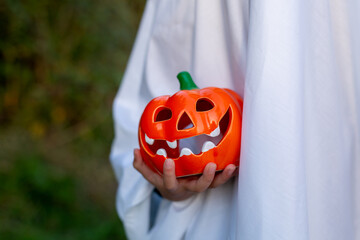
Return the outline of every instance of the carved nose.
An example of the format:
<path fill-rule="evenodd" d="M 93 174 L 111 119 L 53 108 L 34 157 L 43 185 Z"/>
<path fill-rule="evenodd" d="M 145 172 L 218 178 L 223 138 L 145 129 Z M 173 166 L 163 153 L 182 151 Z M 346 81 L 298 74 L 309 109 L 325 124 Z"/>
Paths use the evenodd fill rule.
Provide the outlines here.
<path fill-rule="evenodd" d="M 177 127 L 178 130 L 182 130 L 189 129 L 193 127 L 194 127 L 194 125 L 190 118 L 186 112 L 184 112 L 181 116 L 178 122 Z"/>

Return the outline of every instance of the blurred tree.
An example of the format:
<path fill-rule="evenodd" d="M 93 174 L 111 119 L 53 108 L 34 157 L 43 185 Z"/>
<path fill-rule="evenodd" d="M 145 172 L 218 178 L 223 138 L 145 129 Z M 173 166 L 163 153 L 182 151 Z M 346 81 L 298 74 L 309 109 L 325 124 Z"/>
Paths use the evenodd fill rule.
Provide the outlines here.
<path fill-rule="evenodd" d="M 144 5 L 146 0 L 96 0 L 92 1 L 72 0 L 57 1 L 45 0 L 0 0 L 0 182 L 5 183 L 0 186 L 0 235 L 10 239 L 105 239 L 124 238 L 124 234 L 115 212 L 114 205 L 116 183 L 108 159 L 113 133 L 111 113 L 112 101 L 119 85 L 135 36 Z"/>

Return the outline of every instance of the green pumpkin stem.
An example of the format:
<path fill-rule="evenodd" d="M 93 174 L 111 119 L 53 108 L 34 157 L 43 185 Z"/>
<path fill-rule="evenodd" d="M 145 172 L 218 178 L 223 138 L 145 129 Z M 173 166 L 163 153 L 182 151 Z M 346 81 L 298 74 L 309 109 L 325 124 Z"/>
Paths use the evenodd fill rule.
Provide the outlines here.
<path fill-rule="evenodd" d="M 194 83 L 192 78 L 190 74 L 188 72 L 184 71 L 178 74 L 177 77 L 180 83 L 180 89 L 182 90 L 186 90 L 199 89 L 195 83 Z"/>

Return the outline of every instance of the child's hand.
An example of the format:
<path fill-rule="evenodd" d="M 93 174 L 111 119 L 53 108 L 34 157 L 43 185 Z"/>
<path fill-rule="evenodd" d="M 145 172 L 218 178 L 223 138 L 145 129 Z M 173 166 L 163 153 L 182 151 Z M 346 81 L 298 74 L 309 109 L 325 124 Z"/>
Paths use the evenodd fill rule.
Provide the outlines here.
<path fill-rule="evenodd" d="M 169 200 L 175 201 L 179 201 L 184 200 L 188 198 L 197 193 L 203 192 L 209 188 L 214 188 L 219 186 L 225 183 L 233 176 L 234 176 L 236 167 L 232 164 L 228 165 L 221 173 L 215 175 L 216 167 L 216 163 L 208 163 L 205 168 L 203 174 L 199 177 L 192 177 L 177 179 L 175 173 L 175 165 L 173 159 L 166 159 L 164 163 L 163 176 L 161 176 L 157 173 L 153 172 L 144 162 L 141 156 L 139 149 L 135 149 L 134 152 L 134 163 L 133 161 L 134 168 L 138 170 L 144 177 L 146 179 L 156 187 L 163 197 Z"/>

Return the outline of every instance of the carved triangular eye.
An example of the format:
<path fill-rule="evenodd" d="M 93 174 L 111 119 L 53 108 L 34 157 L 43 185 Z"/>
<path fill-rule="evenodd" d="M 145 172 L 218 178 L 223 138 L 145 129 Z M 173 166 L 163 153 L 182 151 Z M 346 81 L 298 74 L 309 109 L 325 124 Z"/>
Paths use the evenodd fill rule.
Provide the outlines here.
<path fill-rule="evenodd" d="M 211 109 L 215 107 L 214 106 L 213 102 L 209 99 L 205 98 L 201 98 L 197 100 L 196 105 L 196 111 L 199 112 L 203 112 L 211 110 Z"/>
<path fill-rule="evenodd" d="M 155 116 L 155 122 L 159 122 L 164 121 L 171 119 L 172 115 L 172 113 L 171 109 L 170 109 L 166 107 L 160 107 L 162 108 L 158 109 L 157 114 Z"/>

